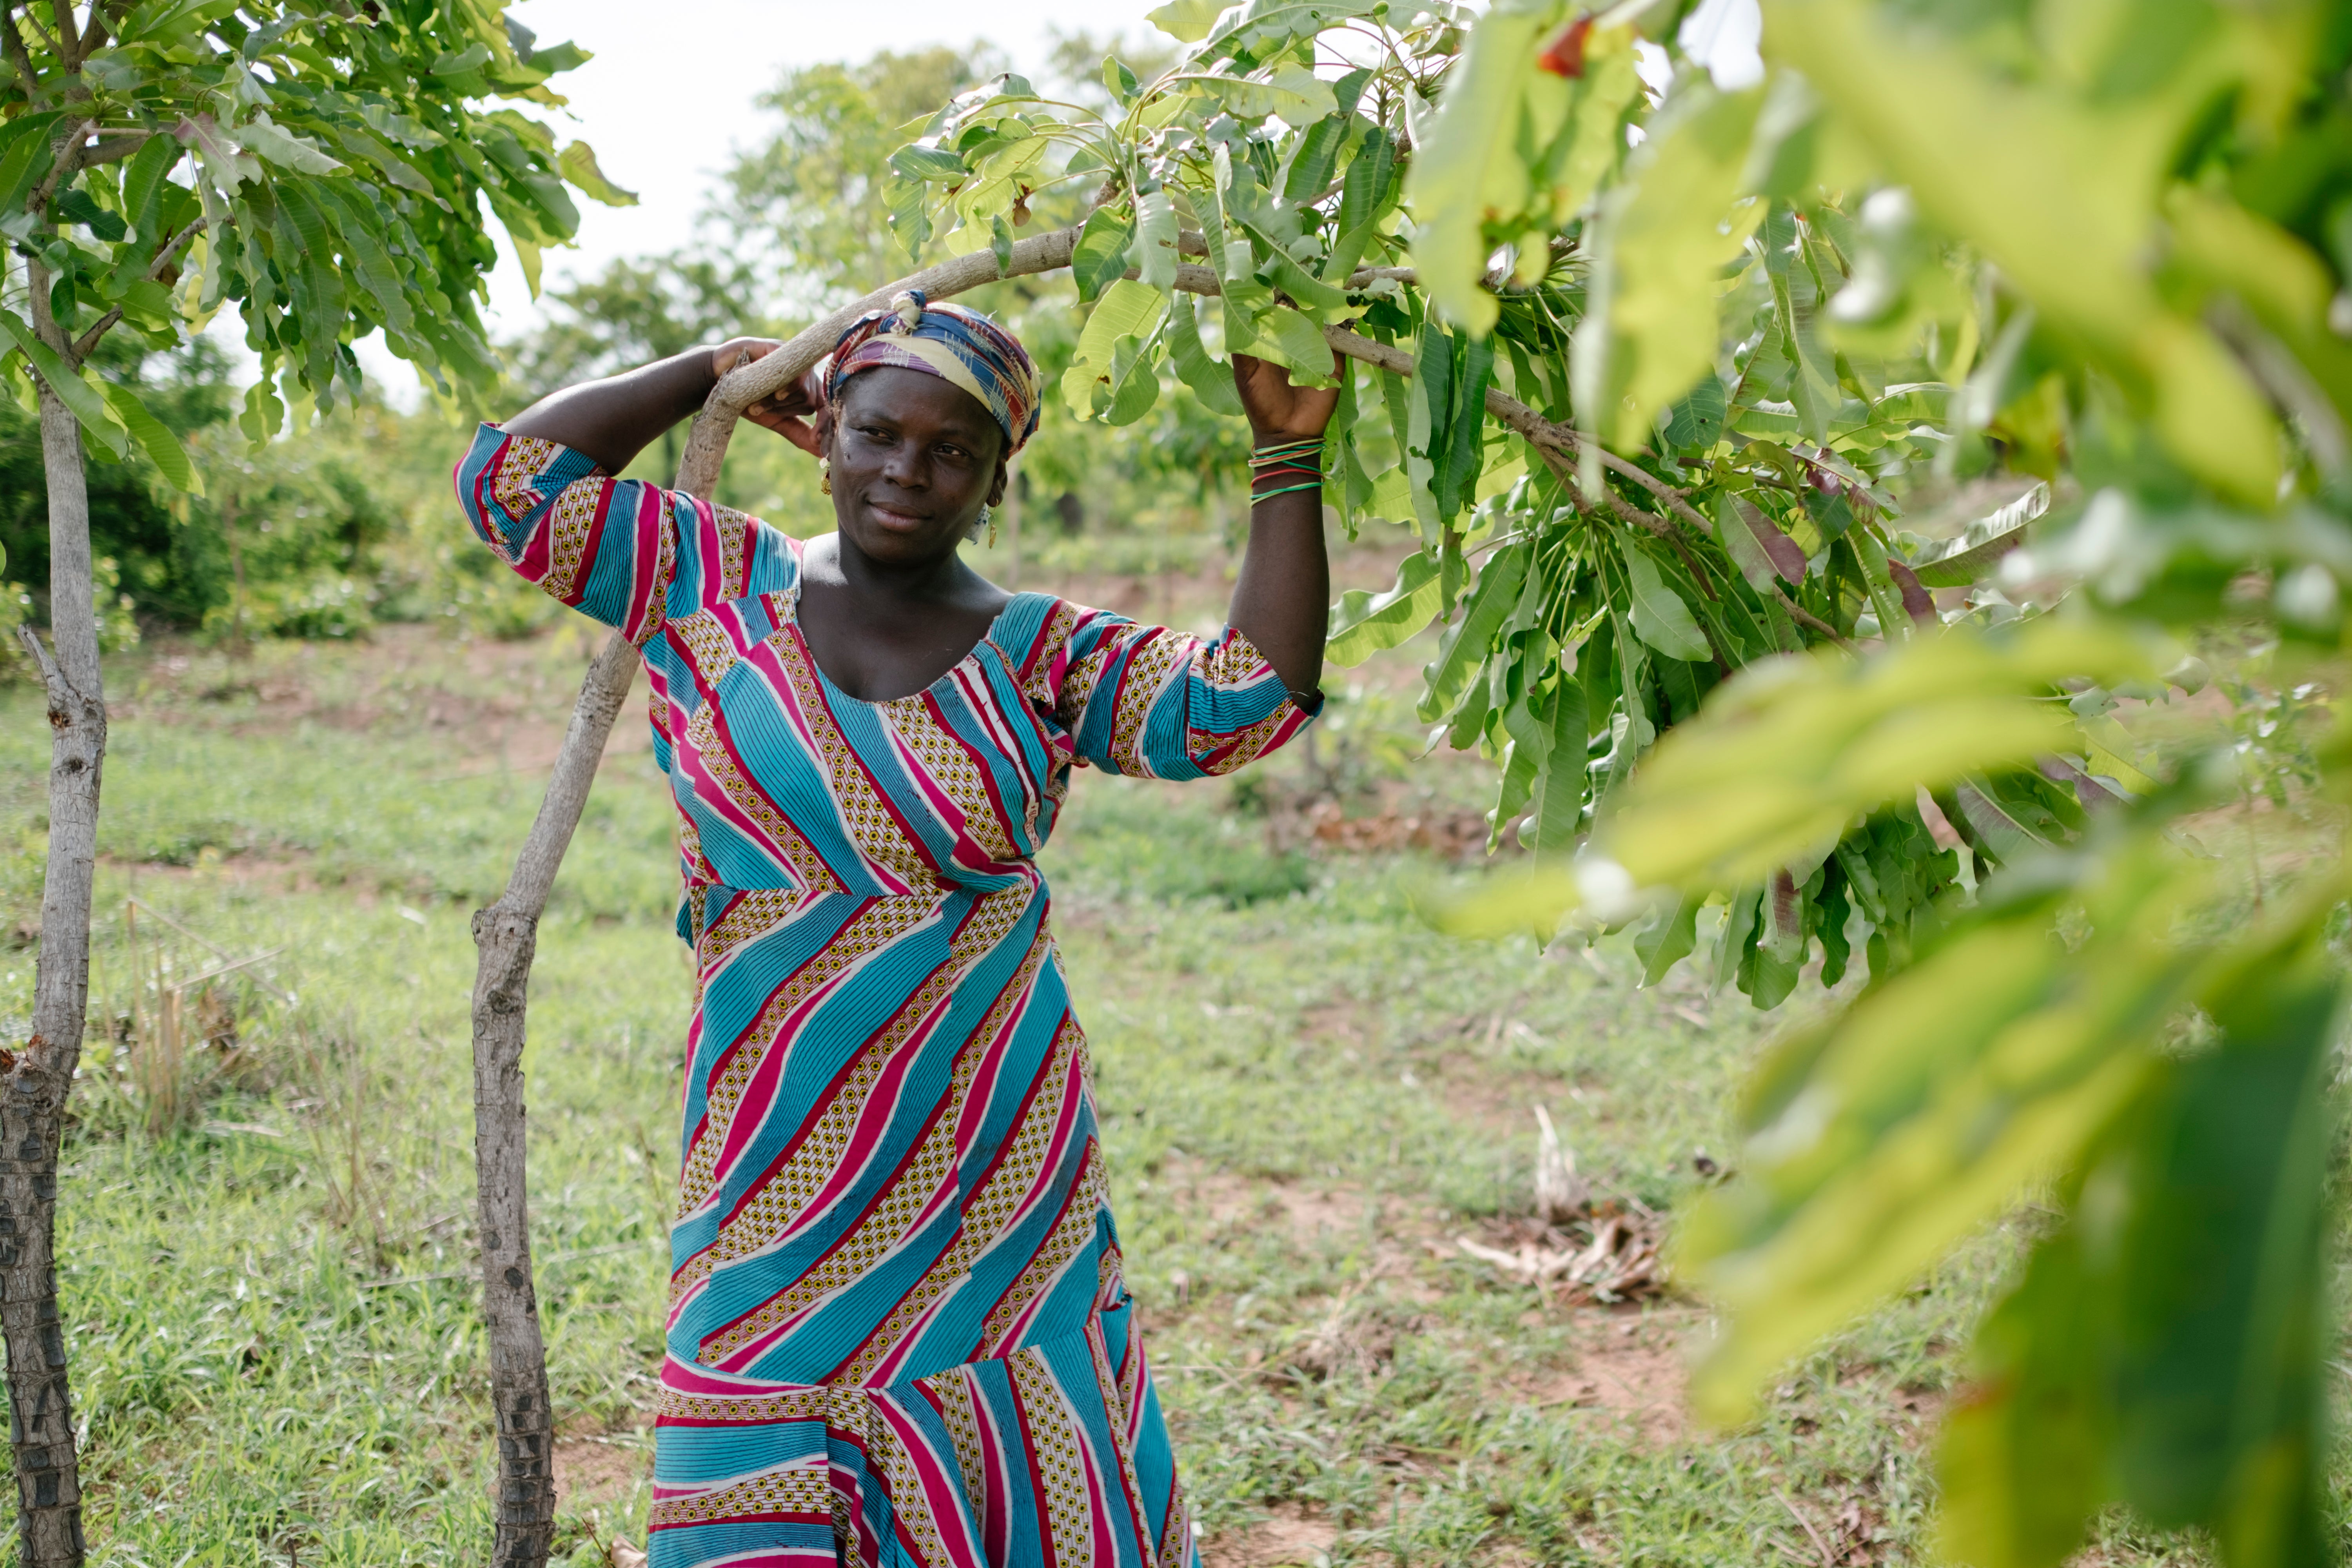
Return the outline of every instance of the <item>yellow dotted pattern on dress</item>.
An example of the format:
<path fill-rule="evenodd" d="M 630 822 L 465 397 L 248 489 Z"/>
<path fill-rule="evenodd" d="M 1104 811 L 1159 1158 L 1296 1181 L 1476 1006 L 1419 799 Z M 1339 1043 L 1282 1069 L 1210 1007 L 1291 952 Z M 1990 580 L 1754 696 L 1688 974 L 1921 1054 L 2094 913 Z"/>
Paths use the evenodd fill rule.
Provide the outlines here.
<path fill-rule="evenodd" d="M 1246 636 L 1236 629 L 1229 631 L 1225 639 L 1219 645 L 1203 651 L 1199 672 L 1208 683 L 1218 688 L 1239 689 L 1273 674 L 1265 658 Z"/>
<path fill-rule="evenodd" d="M 1103 670 L 1113 650 L 1113 640 L 1108 638 L 1093 650 L 1077 660 L 1067 669 L 1060 696 L 1056 700 L 1055 713 L 1057 719 L 1069 732 L 1076 733 L 1082 724 Z"/>
<path fill-rule="evenodd" d="M 490 500 L 510 517 L 520 520 L 537 509 L 544 499 L 536 483 L 562 449 L 554 443 L 540 438 L 512 437 L 490 490 Z M 519 556 L 509 554 L 502 535 L 491 542 L 502 559 L 513 563 Z"/>
<path fill-rule="evenodd" d="M 917 1320 L 971 1272 L 982 1254 L 1006 1229 L 1040 1170 L 1063 1102 L 1055 1098 L 1034 1102 L 1011 1136 L 997 1169 L 961 1213 L 959 1233 L 951 1245 L 881 1322 L 856 1356 L 835 1374 L 836 1382 L 864 1384 Z M 973 1036 L 965 1057 L 957 1063 L 956 1082 L 942 1123 L 951 1130 L 961 1118 L 980 1052 L 999 1029 L 1009 1003 L 1003 1001 Z M 1006 993 L 1008 1000 L 1026 994 L 1045 945 L 1042 936 Z M 1066 1072 L 1069 1047 L 1066 1037 L 1058 1038 L 1045 1071 L 1048 1082 Z"/>
<path fill-rule="evenodd" d="M 1032 1347 L 1005 1358 L 1029 1433 L 1032 1464 L 1046 1502 L 1055 1563 L 1072 1568 L 1093 1562 L 1091 1493 L 1076 1418 L 1039 1351 Z"/>
<path fill-rule="evenodd" d="M 1188 1497 L 1180 1481 L 1172 1486 L 1168 1512 L 1159 1549 L 1159 1568 L 1191 1568 L 1195 1562 L 1192 1521 Z"/>
<path fill-rule="evenodd" d="M 740 597 L 744 593 L 748 564 L 745 537 L 753 521 L 744 513 L 729 508 L 713 505 L 712 510 L 720 555 L 719 600 L 727 601 Z"/>
<path fill-rule="evenodd" d="M 1136 749 L 1147 718 L 1164 692 L 1172 675 L 1186 663 L 1198 646 L 1197 640 L 1170 631 L 1158 636 L 1139 635 L 1147 637 L 1130 657 L 1120 687 L 1119 703 L 1115 720 L 1111 754 L 1120 772 L 1134 776 L 1150 776 L 1151 765 Z"/>
<path fill-rule="evenodd" d="M 1290 721 L 1293 710 L 1287 700 L 1270 715 L 1244 730 L 1224 737 L 1190 731 L 1191 754 L 1197 757 L 1220 747 L 1230 746 L 1231 750 L 1206 771 L 1218 775 L 1232 772 L 1255 760 L 1274 742 L 1283 726 Z"/>
<path fill-rule="evenodd" d="M 665 1498 L 655 1502 L 649 1512 L 649 1527 L 656 1529 L 737 1518 L 748 1514 L 784 1514 L 813 1521 L 833 1520 L 838 1499 L 824 1456 L 808 1462 L 766 1471 L 730 1485 L 688 1496 Z"/>
<path fill-rule="evenodd" d="M 589 546 L 606 480 L 592 477 L 573 482 L 557 496 L 547 525 L 550 535 L 550 561 L 540 585 L 551 596 L 568 600 L 572 595 Z"/>
<path fill-rule="evenodd" d="M 682 1284 L 764 1248 L 784 1236 L 835 1171 L 883 1066 L 903 1047 L 927 1016 L 951 994 L 957 977 L 1010 931 L 1028 904 L 1029 889 L 1016 887 L 982 900 L 951 945 L 950 961 L 931 973 L 859 1059 L 850 1082 L 824 1110 L 820 1133 L 809 1137 L 792 1159 L 723 1226 L 712 1246 L 691 1260 L 677 1277 Z M 835 1249 L 785 1290 L 721 1333 L 703 1342 L 697 1357 L 708 1365 L 742 1348 L 806 1306 L 863 1277 L 905 1240 L 909 1228 L 955 1168 L 955 1114 L 975 1071 L 980 1049 L 969 1037 L 956 1057 L 945 1105 L 921 1146 L 866 1217 Z"/>
<path fill-rule="evenodd" d="M 1054 666 L 1071 636 L 1078 619 L 1078 609 L 1066 600 L 1056 600 L 1030 651 L 1028 682 L 1023 693 L 1034 707 L 1048 712 L 1057 711 L 1061 692 L 1054 679 Z"/>
<path fill-rule="evenodd" d="M 715 703 L 707 702 L 698 709 L 688 727 L 687 741 L 719 790 L 730 803 L 759 825 L 803 890 L 812 895 L 845 892 L 845 889 L 829 867 L 792 822 L 743 775 L 733 756 L 717 734 Z"/>
<path fill-rule="evenodd" d="M 882 1395 L 866 1401 L 864 1428 L 868 1454 L 877 1463 L 887 1489 L 888 1504 L 896 1526 L 915 1539 L 914 1562 L 926 1564 L 948 1564 L 953 1562 L 930 1508 L 924 1476 L 904 1441 L 889 1423 L 882 1405 Z"/>
<path fill-rule="evenodd" d="M 700 964 L 705 971 L 716 968 L 729 952 L 774 929 L 803 903 L 803 896 L 790 889 L 762 889 L 741 892 L 704 936 L 699 945 Z"/>
<path fill-rule="evenodd" d="M 687 654 L 702 683 L 714 690 L 719 681 L 740 660 L 738 651 L 711 610 L 704 609 L 671 621 L 670 629 L 677 644 Z"/>
<path fill-rule="evenodd" d="M 919 693 L 886 705 L 895 730 L 916 754 L 929 777 L 944 788 L 962 816 L 961 829 L 991 861 L 1005 862 L 1017 857 L 982 772 L 963 745 L 946 731 Z"/>
<path fill-rule="evenodd" d="M 665 1387 L 658 1400 L 658 1415 L 672 1419 L 751 1425 L 770 1425 L 804 1421 L 821 1421 L 838 1426 L 852 1419 L 866 1399 L 866 1391 L 844 1387 L 800 1384 L 784 1386 L 763 1393 L 731 1395 L 693 1394 Z"/>
<path fill-rule="evenodd" d="M 772 997 L 719 1077 L 707 1086 L 707 1113 L 703 1132 L 688 1152 L 680 1175 L 679 1218 L 696 1212 L 710 1194 L 716 1159 L 748 1081 L 782 1029 L 783 1018 L 814 994 L 867 956 L 890 945 L 931 912 L 928 900 L 896 899 L 873 902 Z M 846 1142 L 846 1121 L 835 1128 L 838 1098 L 811 1141 L 830 1136 Z M 880 1068 L 870 1050 L 857 1069 L 868 1089 Z M 854 1108 L 840 1108 L 840 1116 L 854 1117 Z"/>
<path fill-rule="evenodd" d="M 972 1374 L 968 1368 L 960 1367 L 918 1381 L 936 1394 L 941 1416 L 953 1444 L 965 1493 L 977 1517 L 983 1511 L 988 1479 L 982 1444 Z"/>
<path fill-rule="evenodd" d="M 1112 1445 L 1118 1462 L 1122 1484 L 1139 1528 L 1145 1528 L 1148 1519 L 1139 1476 L 1136 1468 L 1129 1432 L 1129 1417 L 1131 1407 L 1116 1370 L 1111 1365 L 1100 1316 L 1090 1317 L 1086 1334 L 1091 1362 L 1109 1422 Z M 1138 1329 L 1131 1307 L 1128 1335 L 1131 1347 Z"/>
<path fill-rule="evenodd" d="M 1088 1137 L 1083 1172 L 1068 1208 L 1034 1258 L 991 1313 L 982 1327 L 981 1349 L 988 1352 L 1002 1341 L 1013 1322 L 1088 1243 L 1097 1232 L 1099 1214 L 1107 1201 L 1107 1186 L 1098 1142 Z"/>

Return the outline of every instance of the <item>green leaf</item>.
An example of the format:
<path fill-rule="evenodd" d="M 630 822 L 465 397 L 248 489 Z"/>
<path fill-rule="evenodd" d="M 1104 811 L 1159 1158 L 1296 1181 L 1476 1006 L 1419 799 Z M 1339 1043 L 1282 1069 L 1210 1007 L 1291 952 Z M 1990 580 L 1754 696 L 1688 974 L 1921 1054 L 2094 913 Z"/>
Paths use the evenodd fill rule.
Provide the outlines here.
<path fill-rule="evenodd" d="M 1641 550 L 1629 546 L 1623 551 L 1631 593 L 1630 615 L 1634 630 L 1645 644 L 1672 658 L 1702 663 L 1712 658 L 1709 647 L 1686 604 L 1663 579 L 1655 564 Z"/>
<path fill-rule="evenodd" d="M 1174 365 L 1180 378 L 1211 413 L 1239 416 L 1243 411 L 1229 367 L 1210 358 L 1199 332 L 1196 303 L 1190 297 L 1177 297 L 1172 300 L 1168 330 L 1168 340 Z"/>
<path fill-rule="evenodd" d="M 1207 37 L 1226 6 L 1216 0 L 1173 0 L 1146 14 L 1147 18 L 1161 30 L 1181 42 L 1190 44 L 1198 43 Z"/>
<path fill-rule="evenodd" d="M 1066 403 L 1082 419 L 1116 405 L 1122 395 L 1131 400 L 1144 395 L 1125 390 L 1128 382 L 1134 380 L 1139 348 L 1154 335 L 1170 303 L 1170 296 L 1139 281 L 1122 279 L 1112 285 L 1090 314 L 1070 366 L 1063 374 L 1062 387 Z M 1146 375 L 1152 383 L 1156 397 L 1156 375 Z M 1122 360 L 1121 344 L 1129 345 Z"/>
<path fill-rule="evenodd" d="M 1614 415 L 1601 429 L 1614 447 L 1633 448 L 1648 435 L 1654 413 L 1684 395 L 1713 367 L 1718 342 L 1717 283 L 1724 266 L 1738 257 L 1762 208 L 1755 202 L 1741 214 L 1732 211 L 1764 89 L 1724 95 L 1696 86 L 1656 122 L 1628 168 L 1633 184 L 1611 198 L 1602 227 L 1609 268 L 1607 389 L 1601 402 Z"/>
<path fill-rule="evenodd" d="M 1270 307 L 1257 316 L 1252 347 L 1247 351 L 1286 366 L 1293 374 L 1294 383 L 1303 385 L 1328 386 L 1334 383 L 1334 354 L 1319 326 L 1297 310 L 1278 304 Z"/>
<path fill-rule="evenodd" d="M 1129 253 L 1135 227 L 1111 206 L 1097 207 L 1087 218 L 1073 251 L 1072 271 L 1082 302 L 1091 302 L 1124 276 L 1129 265 Z"/>
<path fill-rule="evenodd" d="M 1538 39 L 1549 17 L 1538 7 L 1496 6 L 1473 29 L 1462 58 L 1447 75 L 1439 110 L 1409 169 L 1406 192 L 1417 222 L 1412 254 L 1430 297 L 1448 318 L 1482 337 L 1496 325 L 1500 307 L 1482 284 L 1490 247 L 1484 237 L 1483 220 L 1487 210 L 1514 211 L 1523 201 L 1527 175 L 1510 146 L 1527 79 L 1534 72 Z"/>
<path fill-rule="evenodd" d="M 0 308 L 0 331 L 21 353 L 74 416 L 85 434 L 118 458 L 128 453 L 128 434 L 111 416 L 103 395 L 40 339 L 14 311 Z"/>
<path fill-rule="evenodd" d="M 2052 1568 L 2074 1552 L 2098 1510 L 2126 1500 L 2159 1526 L 2203 1525 L 2220 1534 L 2228 1563 L 2288 1568 L 2328 1560 L 2315 1530 L 2325 1445 L 2322 1355 L 2331 1337 L 2321 1314 L 2329 1115 L 2324 1066 L 2341 981 L 2307 939 L 2289 927 L 2238 949 L 2207 1003 L 2223 1036 L 2220 1048 L 2156 1064 L 2141 1094 L 2065 1184 L 2066 1224 L 2037 1247 L 2020 1287 L 1995 1309 L 1978 1337 L 1975 1395 L 1955 1405 L 1938 1456 L 1945 1494 L 1940 1532 L 1948 1558 L 1991 1568 Z"/>
<path fill-rule="evenodd" d="M 306 174 L 330 174 L 347 167 L 308 139 L 276 126 L 266 112 L 259 112 L 252 122 L 236 127 L 232 132 L 240 146 L 273 164 Z"/>
<path fill-rule="evenodd" d="M 1136 251 L 1139 279 L 1147 286 L 1163 291 L 1173 287 L 1178 261 L 1179 227 L 1171 193 L 1165 187 L 1136 196 L 1137 220 Z"/>
<path fill-rule="evenodd" d="M 1533 811 L 1531 827 L 1522 829 L 1522 841 L 1539 857 L 1572 850 L 1580 826 L 1587 783 L 1588 709 L 1583 686 L 1565 667 L 1553 699 L 1553 738 L 1532 793 Z"/>
<path fill-rule="evenodd" d="M 176 436 L 151 413 L 131 389 L 114 382 L 102 382 L 100 387 L 105 401 L 167 482 L 184 493 L 200 496 L 205 493 L 203 480 Z"/>
<path fill-rule="evenodd" d="M 609 180 L 601 169 L 593 148 L 583 141 L 574 141 L 565 147 L 556 163 L 565 179 L 593 199 L 609 206 L 622 207 L 636 205 L 639 198 L 636 194 L 619 187 Z"/>
<path fill-rule="evenodd" d="M 1690 953 L 1696 946 L 1696 918 L 1706 901 L 1703 895 L 1686 892 L 1673 905 L 1659 911 L 1634 941 L 1635 953 L 1643 962 L 1643 985 L 1655 985 L 1664 979 L 1674 964 Z"/>
<path fill-rule="evenodd" d="M 898 148 L 889 156 L 889 167 L 909 179 L 920 182 L 950 184 L 960 183 L 969 177 L 970 171 L 962 156 L 953 151 L 918 143 L 911 143 Z"/>
<path fill-rule="evenodd" d="M 1348 590 L 1332 610 L 1325 655 L 1328 664 L 1350 668 L 1380 650 L 1398 646 L 1421 631 L 1436 616 L 1439 605 L 1438 563 L 1425 552 L 1415 552 L 1402 563 L 1392 586 L 1377 595 L 1364 590 Z"/>
<path fill-rule="evenodd" d="M 1494 552 L 1481 571 L 1461 616 L 1444 634 L 1436 658 L 1423 669 L 1423 691 L 1417 711 L 1425 722 L 1438 720 L 1453 712 L 1472 675 L 1487 661 L 1497 637 L 1518 604 L 1532 554 L 1528 545 L 1510 544 Z"/>
<path fill-rule="evenodd" d="M 1663 424 L 1663 436 L 1668 446 L 1679 450 L 1706 450 L 1721 437 L 1727 412 L 1726 392 L 1720 378 L 1709 374 L 1687 395 L 1672 407 Z"/>
<path fill-rule="evenodd" d="M 122 216 L 100 207 L 86 191 L 77 187 L 65 190 L 55 198 L 53 205 L 59 216 L 70 222 L 88 227 L 98 239 L 110 244 L 120 242 L 129 231 Z"/>

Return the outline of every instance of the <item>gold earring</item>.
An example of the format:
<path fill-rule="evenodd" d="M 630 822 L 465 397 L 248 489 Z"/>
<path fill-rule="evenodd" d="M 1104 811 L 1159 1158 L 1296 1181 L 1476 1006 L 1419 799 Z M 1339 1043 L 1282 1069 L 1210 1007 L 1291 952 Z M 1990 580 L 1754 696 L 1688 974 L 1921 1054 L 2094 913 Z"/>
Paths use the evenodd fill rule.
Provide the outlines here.
<path fill-rule="evenodd" d="M 994 509 L 984 504 L 981 513 L 987 525 L 987 546 L 991 549 L 996 548 L 998 542 L 998 525 Z"/>
<path fill-rule="evenodd" d="M 834 494 L 830 470 L 831 467 L 829 458 L 820 459 L 819 470 L 820 474 L 820 492 L 828 496 Z"/>

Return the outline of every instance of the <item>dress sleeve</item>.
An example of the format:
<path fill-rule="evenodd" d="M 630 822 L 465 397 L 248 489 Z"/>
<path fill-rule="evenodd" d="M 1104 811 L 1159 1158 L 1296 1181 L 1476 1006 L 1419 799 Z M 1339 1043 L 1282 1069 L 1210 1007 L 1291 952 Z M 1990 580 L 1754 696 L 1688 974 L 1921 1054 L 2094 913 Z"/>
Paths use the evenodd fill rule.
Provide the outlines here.
<path fill-rule="evenodd" d="M 486 423 L 454 473 L 457 495 L 476 532 L 509 566 L 553 597 L 622 632 L 640 647 L 661 630 L 666 596 L 676 574 L 679 531 L 677 507 L 696 502 L 641 481 L 615 480 L 582 452 L 546 439 L 513 437 Z"/>
<path fill-rule="evenodd" d="M 1318 712 L 1295 702 L 1273 668 L 1240 631 L 1229 627 L 1214 640 L 1137 623 L 1114 614 L 1056 602 L 1031 651 L 1027 679 L 1030 696 L 1069 736 L 1080 761 L 1129 776 L 1188 779 L 1233 772 L 1283 745 Z"/>

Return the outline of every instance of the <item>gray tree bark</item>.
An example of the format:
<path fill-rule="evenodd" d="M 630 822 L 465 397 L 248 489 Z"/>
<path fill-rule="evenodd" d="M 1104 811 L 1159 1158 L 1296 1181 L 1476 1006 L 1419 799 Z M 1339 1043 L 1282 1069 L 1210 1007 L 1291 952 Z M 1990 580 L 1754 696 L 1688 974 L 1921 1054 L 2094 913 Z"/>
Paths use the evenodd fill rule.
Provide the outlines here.
<path fill-rule="evenodd" d="M 19 634 L 42 670 L 52 736 L 48 844 L 31 1034 L 21 1055 L 0 1051 L 0 1338 L 5 1338 L 22 1562 L 33 1568 L 79 1568 L 85 1555 L 78 1458 L 54 1257 L 57 1175 L 64 1114 L 86 1024 L 98 813 L 107 725 L 99 656 L 84 458 L 79 423 L 48 385 L 39 385 L 39 406 L 51 545 L 51 654 L 28 628 Z M 37 262 L 30 268 L 36 330 L 70 360 L 70 350 L 48 311 L 48 279 Z"/>

